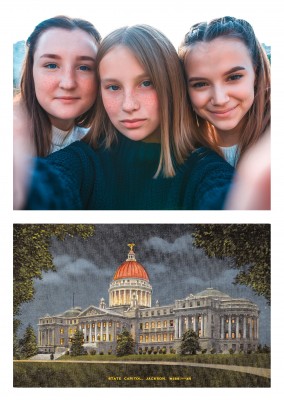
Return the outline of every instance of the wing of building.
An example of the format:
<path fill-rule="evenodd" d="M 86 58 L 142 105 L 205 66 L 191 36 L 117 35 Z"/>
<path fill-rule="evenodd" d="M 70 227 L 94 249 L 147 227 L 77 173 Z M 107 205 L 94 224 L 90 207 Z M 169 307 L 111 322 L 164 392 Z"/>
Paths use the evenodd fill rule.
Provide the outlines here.
<path fill-rule="evenodd" d="M 84 346 L 88 352 L 93 350 L 106 353 L 115 352 L 117 335 L 121 332 L 124 327 L 130 331 L 136 343 L 136 352 L 142 352 L 151 349 L 168 352 L 179 349 L 184 331 L 191 329 L 198 334 L 200 346 L 204 349 L 214 352 L 242 351 L 246 352 L 256 349 L 259 342 L 259 307 L 254 303 L 244 298 L 234 298 L 214 288 L 208 288 L 198 293 L 189 295 L 182 299 L 175 300 L 173 304 L 152 306 L 152 288 L 146 268 L 136 260 L 133 243 L 131 243 L 127 258 L 116 270 L 109 287 L 109 307 L 102 297 L 98 307 L 91 305 L 83 310 L 78 306 L 57 315 L 40 317 L 38 327 L 38 347 L 40 352 L 49 352 L 62 351 L 70 347 L 73 335 L 78 329 L 84 333 Z"/>

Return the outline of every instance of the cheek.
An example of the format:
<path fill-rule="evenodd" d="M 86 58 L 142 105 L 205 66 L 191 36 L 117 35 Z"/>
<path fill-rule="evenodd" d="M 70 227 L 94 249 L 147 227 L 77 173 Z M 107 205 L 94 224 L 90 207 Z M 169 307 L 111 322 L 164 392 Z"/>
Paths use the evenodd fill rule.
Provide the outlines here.
<path fill-rule="evenodd" d="M 196 91 L 192 90 L 189 89 L 188 91 L 191 103 L 193 107 L 198 108 L 205 104 L 207 101 L 207 96 L 204 95 L 206 94 L 197 93 Z"/>
<path fill-rule="evenodd" d="M 153 91 L 152 93 L 145 94 L 143 97 L 143 102 L 144 106 L 151 110 L 152 111 L 158 112 L 159 108 L 159 102 L 157 93 Z"/>
<path fill-rule="evenodd" d="M 106 111 L 109 116 L 114 116 L 118 113 L 120 109 L 119 105 L 119 101 L 117 98 L 105 96 L 102 96 L 102 99 L 104 107 Z"/>

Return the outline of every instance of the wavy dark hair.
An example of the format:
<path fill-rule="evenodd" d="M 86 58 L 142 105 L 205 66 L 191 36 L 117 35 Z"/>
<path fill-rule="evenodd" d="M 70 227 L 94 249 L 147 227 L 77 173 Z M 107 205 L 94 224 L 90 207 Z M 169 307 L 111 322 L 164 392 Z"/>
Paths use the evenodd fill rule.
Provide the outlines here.
<path fill-rule="evenodd" d="M 247 21 L 228 16 L 216 19 L 209 22 L 203 22 L 193 25 L 190 30 L 185 36 L 179 48 L 179 56 L 184 65 L 186 56 L 194 45 L 200 42 L 209 42 L 219 37 L 236 38 L 242 41 L 249 51 L 255 71 L 255 84 L 254 101 L 250 109 L 246 115 L 238 146 L 239 146 L 239 155 L 242 156 L 245 151 L 261 137 L 270 124 L 271 114 L 271 107 L 270 103 L 271 93 L 270 70 L 270 63 L 267 55 L 263 47 L 257 39 L 252 27 Z M 198 143 L 212 148 L 221 155 L 216 139 L 216 131 L 213 125 L 198 116 L 198 125 L 195 117 L 195 113 L 191 104 L 189 108 L 193 123 L 192 129 L 195 140 Z"/>
<path fill-rule="evenodd" d="M 99 46 L 102 37 L 92 23 L 82 19 L 72 18 L 61 15 L 43 21 L 38 24 L 27 40 L 26 44 L 27 50 L 22 72 L 20 87 L 21 90 L 20 95 L 26 107 L 31 119 L 32 125 L 32 134 L 35 146 L 37 156 L 45 156 L 49 154 L 51 146 L 51 123 L 47 114 L 44 109 L 40 106 L 36 97 L 33 74 L 34 55 L 39 38 L 44 32 L 52 28 L 60 28 L 70 30 L 80 29 L 91 35 L 94 39 L 95 43 Z M 88 127 L 93 119 L 95 111 L 93 106 L 89 110 L 75 119 L 75 124 L 84 127 Z"/>

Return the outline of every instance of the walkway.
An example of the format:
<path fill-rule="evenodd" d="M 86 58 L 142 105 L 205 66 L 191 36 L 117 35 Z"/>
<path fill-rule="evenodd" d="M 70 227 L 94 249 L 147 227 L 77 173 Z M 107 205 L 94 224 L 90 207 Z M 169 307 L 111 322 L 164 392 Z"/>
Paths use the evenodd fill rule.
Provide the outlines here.
<path fill-rule="evenodd" d="M 229 370 L 237 372 L 246 373 L 256 375 L 267 378 L 271 378 L 271 370 L 267 368 L 260 368 L 248 366 L 225 365 L 219 364 L 194 363 L 186 362 L 180 362 L 144 361 L 93 361 L 85 360 L 87 361 L 79 360 L 56 360 L 57 363 L 84 363 L 107 364 L 127 364 L 144 365 L 148 364 L 163 365 L 174 365 L 194 367 L 212 368 L 219 369 Z M 54 362 L 49 358 L 22 360 L 14 360 L 14 362 Z"/>

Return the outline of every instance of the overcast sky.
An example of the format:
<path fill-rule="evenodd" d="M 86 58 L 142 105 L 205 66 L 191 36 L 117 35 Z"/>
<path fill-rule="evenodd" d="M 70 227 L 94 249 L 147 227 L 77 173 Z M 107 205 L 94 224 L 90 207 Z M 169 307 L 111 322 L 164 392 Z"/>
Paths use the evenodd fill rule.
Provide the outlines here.
<path fill-rule="evenodd" d="M 98 306 L 102 296 L 108 305 L 108 289 L 114 274 L 119 265 L 125 261 L 129 250 L 128 243 L 135 242 L 136 260 L 146 268 L 153 288 L 152 305 L 159 299 L 160 305 L 172 304 L 175 299 L 183 299 L 191 293 L 195 294 L 209 287 L 213 287 L 222 291 L 233 297 L 240 297 L 247 298 L 257 303 L 261 310 L 260 319 L 260 335 L 262 343 L 270 344 L 270 310 L 264 298 L 254 295 L 252 291 L 246 287 L 232 284 L 237 271 L 230 260 L 220 260 L 207 258 L 202 250 L 192 246 L 192 225 L 182 224 L 155 225 L 143 224 L 132 225 L 128 224 L 102 224 L 95 226 L 95 235 L 85 241 L 79 238 L 69 238 L 63 242 L 53 240 L 51 248 L 57 272 L 43 273 L 43 280 L 35 280 L 36 295 L 34 301 L 23 306 L 21 315 L 22 325 L 22 331 L 30 322 L 36 331 L 38 319 L 46 314 L 53 315 L 60 313 L 72 307 L 73 301 L 73 293 L 75 293 L 75 305 L 84 308 L 92 304 Z"/>

